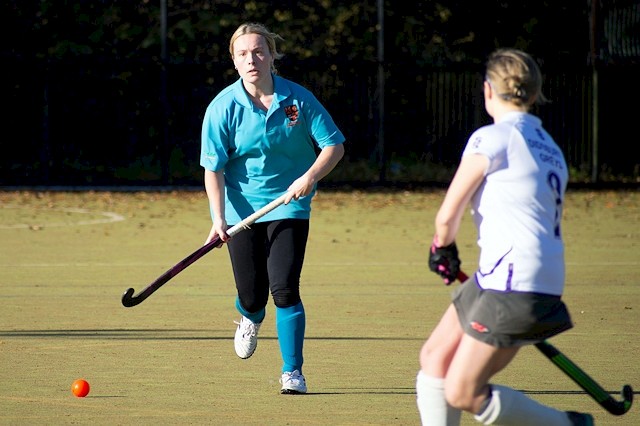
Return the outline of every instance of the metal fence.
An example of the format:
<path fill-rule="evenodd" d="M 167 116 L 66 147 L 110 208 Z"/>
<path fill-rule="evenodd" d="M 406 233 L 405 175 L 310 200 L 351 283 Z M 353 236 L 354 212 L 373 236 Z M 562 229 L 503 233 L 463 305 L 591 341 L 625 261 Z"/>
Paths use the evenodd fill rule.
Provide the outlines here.
<path fill-rule="evenodd" d="M 205 108 L 218 91 L 238 77 L 229 72 L 229 64 L 199 65 L 173 65 L 165 69 L 156 63 L 42 62 L 22 60 L 4 64 L 0 73 L 0 90 L 4 103 L 2 147 L 4 154 L 0 160 L 0 186 L 165 185 L 201 185 L 202 172 L 199 166 L 200 128 Z M 358 72 L 337 73 L 328 64 L 308 64 L 308 71 L 289 76 L 285 65 L 280 73 L 309 87 L 325 105 L 347 137 L 347 156 L 341 178 L 364 184 L 384 179 L 393 184 L 395 180 L 433 181 L 449 179 L 446 175 L 420 176 L 422 168 L 454 167 L 468 136 L 477 127 L 490 122 L 482 101 L 480 70 L 413 69 L 399 65 L 385 69 L 384 117 L 379 117 L 377 70 L 370 62 L 355 66 Z M 640 170 L 638 157 L 629 154 L 631 146 L 637 143 L 635 125 L 637 107 L 627 108 L 621 104 L 635 105 L 640 95 L 637 66 L 607 67 L 599 70 L 595 81 L 593 70 L 586 66 L 569 70 L 547 70 L 543 89 L 552 102 L 535 110 L 563 150 L 572 169 L 574 180 L 603 179 L 616 181 L 637 180 Z M 594 81 L 598 82 L 598 108 L 594 109 Z M 366 165 L 368 172 L 357 173 L 363 168 L 348 168 L 357 163 Z M 397 167 L 415 171 L 396 174 Z"/>

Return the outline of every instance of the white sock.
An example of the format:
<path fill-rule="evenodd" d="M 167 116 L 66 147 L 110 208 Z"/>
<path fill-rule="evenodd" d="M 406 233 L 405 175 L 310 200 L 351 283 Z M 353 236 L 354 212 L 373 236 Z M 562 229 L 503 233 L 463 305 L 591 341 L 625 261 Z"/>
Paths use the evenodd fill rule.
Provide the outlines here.
<path fill-rule="evenodd" d="M 483 412 L 474 416 L 477 421 L 486 425 L 507 425 L 530 426 L 548 425 L 549 426 L 571 426 L 571 423 L 566 413 L 541 404 L 527 397 L 523 393 L 510 388 L 498 385 L 491 385 L 492 390 L 490 400 Z"/>
<path fill-rule="evenodd" d="M 451 407 L 445 400 L 444 387 L 444 379 L 429 376 L 423 372 L 419 370 L 416 381 L 417 404 L 421 419 L 422 426 L 457 426 L 460 424 L 461 410 Z"/>

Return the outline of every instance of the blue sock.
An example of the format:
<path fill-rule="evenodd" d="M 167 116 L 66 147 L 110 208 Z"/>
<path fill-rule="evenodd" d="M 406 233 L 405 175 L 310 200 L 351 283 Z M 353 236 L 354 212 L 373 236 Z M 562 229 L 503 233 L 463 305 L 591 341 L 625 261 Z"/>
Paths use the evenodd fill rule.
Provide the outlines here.
<path fill-rule="evenodd" d="M 301 301 L 297 305 L 285 308 L 276 307 L 276 326 L 278 335 L 278 339 L 282 357 L 284 362 L 282 372 L 290 372 L 297 370 L 302 374 L 303 354 L 303 346 L 305 331 L 306 320 L 304 308 Z"/>
<path fill-rule="evenodd" d="M 238 311 L 244 316 L 250 320 L 254 323 L 258 324 L 262 322 L 265 318 L 266 312 L 265 307 L 259 311 L 254 313 L 250 313 L 243 308 L 240 302 L 239 298 L 236 298 L 235 306 Z"/>

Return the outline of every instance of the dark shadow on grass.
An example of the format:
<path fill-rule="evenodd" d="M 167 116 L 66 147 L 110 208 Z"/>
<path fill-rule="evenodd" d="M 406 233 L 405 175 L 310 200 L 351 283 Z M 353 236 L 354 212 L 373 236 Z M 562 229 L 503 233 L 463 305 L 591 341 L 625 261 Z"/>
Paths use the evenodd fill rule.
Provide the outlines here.
<path fill-rule="evenodd" d="M 401 395 L 415 395 L 415 388 L 395 388 L 383 390 L 372 388 L 355 388 L 349 389 L 341 388 L 334 391 L 330 390 L 323 392 L 310 392 L 305 395 L 350 395 L 359 394 L 382 395 L 392 395 L 396 394 Z M 531 395 L 588 395 L 586 391 L 572 390 L 519 390 L 522 392 Z M 605 391 L 614 396 L 620 395 L 620 391 Z M 634 395 L 640 394 L 640 391 L 633 391 Z"/>
<path fill-rule="evenodd" d="M 120 340 L 233 340 L 233 327 L 228 329 L 220 330 L 182 329 L 64 329 L 42 330 L 0 330 L 0 337 L 9 338 L 73 338 Z M 389 337 L 343 336 L 324 337 L 320 336 L 307 336 L 305 340 L 348 341 L 422 341 L 423 338 Z M 277 340 L 275 336 L 261 336 L 260 338 L 266 340 Z M 212 333 L 224 334 L 224 336 L 211 336 Z"/>
<path fill-rule="evenodd" d="M 388 388 L 384 389 L 374 388 L 342 388 L 334 390 L 329 390 L 322 392 L 310 392 L 304 395 L 354 395 L 358 394 L 371 395 L 411 395 L 415 394 L 415 388 L 410 388 Z"/>
<path fill-rule="evenodd" d="M 127 398 L 127 396 L 123 395 L 88 395 L 88 396 L 84 398 L 89 399 L 99 399 L 118 398 Z"/>
<path fill-rule="evenodd" d="M 548 391 L 546 390 L 521 390 L 522 393 L 533 395 L 587 395 L 587 392 L 577 390 L 573 391 L 553 390 Z M 620 396 L 621 393 L 619 389 L 615 391 L 605 391 L 609 394 L 615 396 Z M 633 394 L 636 395 L 640 394 L 640 391 L 634 391 Z"/>

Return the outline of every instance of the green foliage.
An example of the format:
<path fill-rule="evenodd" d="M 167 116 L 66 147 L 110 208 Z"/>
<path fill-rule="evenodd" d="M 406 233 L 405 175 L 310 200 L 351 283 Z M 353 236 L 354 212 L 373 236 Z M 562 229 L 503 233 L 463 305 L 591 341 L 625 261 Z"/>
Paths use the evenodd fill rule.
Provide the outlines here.
<path fill-rule="evenodd" d="M 455 63 L 477 63 L 483 61 L 488 51 L 499 45 L 510 45 L 531 50 L 538 56 L 556 60 L 569 58 L 582 59 L 588 51 L 585 44 L 587 5 L 569 0 L 534 2 L 470 2 L 453 0 L 436 2 L 421 0 L 413 2 L 385 1 L 383 7 L 383 22 L 379 22 L 376 2 L 364 1 L 341 2 L 332 0 L 283 1 L 195 0 L 167 0 L 167 47 L 169 60 L 174 63 L 204 63 L 221 60 L 227 56 L 227 43 L 232 32 L 242 21 L 260 21 L 285 38 L 282 51 L 298 59 L 315 57 L 372 60 L 376 59 L 378 30 L 384 29 L 386 58 L 394 62 L 405 62 L 409 65 L 443 65 Z M 26 5 L 20 0 L 4 2 L 1 21 L 15 36 L 10 50 L 39 57 L 63 58 L 96 55 L 107 58 L 158 58 L 161 50 L 161 1 L 145 0 L 141 2 L 45 0 Z M 566 22 L 579 25 L 585 32 L 557 33 Z"/>

